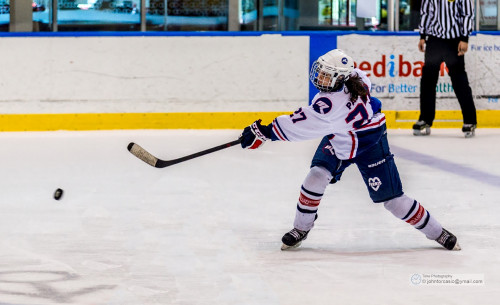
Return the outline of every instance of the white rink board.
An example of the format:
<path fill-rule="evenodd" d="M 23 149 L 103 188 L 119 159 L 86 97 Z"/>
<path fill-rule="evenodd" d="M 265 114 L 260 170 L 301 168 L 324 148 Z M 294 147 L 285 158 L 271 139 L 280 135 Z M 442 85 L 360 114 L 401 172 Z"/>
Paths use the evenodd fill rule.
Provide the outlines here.
<path fill-rule="evenodd" d="M 252 111 L 283 111 L 296 108 L 308 103 L 308 86 L 309 36 L 262 35 L 255 37 L 38 37 L 1 37 L 0 42 L 0 67 L 0 113 L 7 113 L 156 112 Z"/>
<path fill-rule="evenodd" d="M 284 36 L 277 34 L 264 34 L 260 36 L 145 36 L 19 37 L 1 37 L 0 42 L 0 65 L 0 113 L 8 114 L 57 113 L 230 112 L 289 111 L 308 104 L 310 84 L 308 79 L 311 42 L 310 36 Z M 383 75 L 372 75 L 373 95 L 383 99 L 385 110 L 419 110 L 419 75 L 413 75 L 417 67 L 416 62 L 423 62 L 424 55 L 417 50 L 418 36 L 365 35 L 353 34 L 335 36 L 324 34 L 325 43 L 334 45 L 336 39 L 339 47 L 350 53 L 357 63 L 365 62 L 378 69 Z M 499 73 L 500 36 L 479 34 L 470 38 L 469 51 L 466 55 L 466 63 L 477 109 L 500 109 Z M 444 74 L 439 81 L 437 110 L 458 110 L 459 106 L 451 87 L 451 80 Z"/>

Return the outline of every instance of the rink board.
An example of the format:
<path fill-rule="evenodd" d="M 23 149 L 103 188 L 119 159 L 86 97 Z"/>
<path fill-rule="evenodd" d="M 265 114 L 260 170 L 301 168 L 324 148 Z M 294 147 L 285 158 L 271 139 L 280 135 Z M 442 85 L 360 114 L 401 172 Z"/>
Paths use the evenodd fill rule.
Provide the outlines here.
<path fill-rule="evenodd" d="M 289 114 L 290 112 L 209 112 L 205 113 L 98 113 L 62 114 L 8 114 L 0 115 L 0 131 L 41 131 L 64 130 L 102 130 L 125 129 L 241 129 L 258 119 L 262 119 L 264 123 L 270 123 L 276 116 Z M 411 128 L 412 124 L 418 119 L 419 111 L 384 111 L 387 121 L 388 128 L 394 129 L 403 128 L 401 129 Z M 462 115 L 460 111 L 453 110 L 447 111 L 443 110 L 436 113 L 436 118 L 433 128 L 457 128 L 462 126 Z M 478 128 L 500 128 L 500 110 L 478 110 Z"/>

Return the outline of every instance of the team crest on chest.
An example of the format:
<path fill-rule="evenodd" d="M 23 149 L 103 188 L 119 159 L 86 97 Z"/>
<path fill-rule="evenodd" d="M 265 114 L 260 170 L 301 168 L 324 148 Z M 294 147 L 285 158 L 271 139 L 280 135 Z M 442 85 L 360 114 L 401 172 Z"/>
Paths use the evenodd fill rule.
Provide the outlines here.
<path fill-rule="evenodd" d="M 328 98 L 324 97 L 317 99 L 316 101 L 313 105 L 313 109 L 317 112 L 321 114 L 326 114 L 331 111 L 332 107 L 332 103 Z"/>

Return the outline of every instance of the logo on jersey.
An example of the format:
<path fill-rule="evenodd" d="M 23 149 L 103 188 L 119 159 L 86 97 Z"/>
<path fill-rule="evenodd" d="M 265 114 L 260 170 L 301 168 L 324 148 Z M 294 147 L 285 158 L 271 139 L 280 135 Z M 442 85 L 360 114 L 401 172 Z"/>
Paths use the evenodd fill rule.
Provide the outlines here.
<path fill-rule="evenodd" d="M 373 177 L 375 178 L 369 178 L 368 181 L 369 185 L 374 191 L 378 191 L 378 190 L 382 183 L 380 179 L 377 177 Z"/>
<path fill-rule="evenodd" d="M 344 65 L 348 63 L 348 59 L 345 57 L 344 56 L 341 60 L 341 61 Z"/>
<path fill-rule="evenodd" d="M 332 103 L 328 98 L 324 97 L 320 98 L 313 104 L 313 109 L 317 112 L 321 114 L 326 114 L 331 111 L 332 107 Z"/>

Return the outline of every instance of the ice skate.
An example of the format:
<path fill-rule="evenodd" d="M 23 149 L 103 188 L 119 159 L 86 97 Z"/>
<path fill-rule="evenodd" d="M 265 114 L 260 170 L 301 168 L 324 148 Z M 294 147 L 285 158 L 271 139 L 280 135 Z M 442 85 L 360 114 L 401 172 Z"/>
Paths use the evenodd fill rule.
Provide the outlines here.
<path fill-rule="evenodd" d="M 462 132 L 464 133 L 465 137 L 466 138 L 470 138 L 475 136 L 475 132 L 476 126 L 475 124 L 464 124 L 462 128 Z"/>
<path fill-rule="evenodd" d="M 418 120 L 413 126 L 413 135 L 418 136 L 423 136 L 430 135 L 431 132 L 430 125 L 425 122 L 426 121 Z"/>
<path fill-rule="evenodd" d="M 282 239 L 283 244 L 282 245 L 281 250 L 286 250 L 291 248 L 295 248 L 300 246 L 302 241 L 306 239 L 309 231 L 305 231 L 299 230 L 294 228 L 283 236 Z"/>
<path fill-rule="evenodd" d="M 458 243 L 456 236 L 451 233 L 445 229 L 443 227 L 441 235 L 436 239 L 437 242 L 445 248 L 449 250 L 452 250 L 457 251 L 462 249 Z"/>

